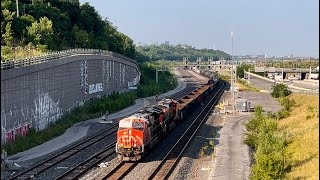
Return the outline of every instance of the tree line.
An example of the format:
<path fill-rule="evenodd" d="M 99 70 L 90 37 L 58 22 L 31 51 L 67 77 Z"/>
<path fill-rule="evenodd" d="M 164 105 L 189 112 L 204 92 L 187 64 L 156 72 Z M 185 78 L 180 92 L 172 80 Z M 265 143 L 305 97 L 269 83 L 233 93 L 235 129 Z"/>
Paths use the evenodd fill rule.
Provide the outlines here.
<path fill-rule="evenodd" d="M 196 61 L 199 56 L 203 59 L 201 60 L 206 60 L 210 57 L 214 58 L 212 59 L 216 61 L 217 61 L 222 58 L 226 60 L 230 60 L 231 56 L 223 51 L 210 49 L 198 49 L 192 46 L 179 44 L 174 46 L 175 45 L 168 45 L 164 44 L 158 45 L 152 44 L 154 45 L 137 46 L 136 48 L 137 52 L 144 55 L 144 58 L 152 60 L 182 60 L 185 56 L 190 61 Z"/>

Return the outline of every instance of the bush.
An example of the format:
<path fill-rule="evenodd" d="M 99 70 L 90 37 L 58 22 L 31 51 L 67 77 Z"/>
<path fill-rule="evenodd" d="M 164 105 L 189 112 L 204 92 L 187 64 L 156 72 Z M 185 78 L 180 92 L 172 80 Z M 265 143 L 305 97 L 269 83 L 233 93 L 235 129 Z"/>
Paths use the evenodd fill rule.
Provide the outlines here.
<path fill-rule="evenodd" d="M 273 91 L 271 94 L 272 97 L 277 98 L 281 97 L 285 97 L 291 94 L 292 92 L 288 89 L 287 85 L 283 84 L 276 84 L 273 88 L 272 87 Z"/>
<path fill-rule="evenodd" d="M 265 133 L 260 136 L 258 142 L 259 142 L 257 150 L 255 156 L 256 162 L 252 167 L 252 175 L 250 178 L 255 180 L 268 179 L 282 179 L 284 175 L 284 151 L 285 145 L 284 141 L 280 138 L 276 137 L 269 133 Z"/>
<path fill-rule="evenodd" d="M 287 111 L 283 109 L 279 111 L 278 111 L 277 115 L 277 119 L 279 120 L 287 117 L 290 115 L 289 111 Z"/>
<path fill-rule="evenodd" d="M 280 103 L 284 108 L 286 111 L 290 112 L 292 107 L 295 107 L 295 103 L 296 104 L 294 100 L 292 99 L 287 98 L 283 98 L 280 102 Z"/>
<path fill-rule="evenodd" d="M 249 179 L 259 180 L 262 179 L 279 179 L 283 178 L 284 174 L 284 155 L 285 141 L 278 137 L 274 135 L 274 134 L 277 129 L 277 121 L 269 117 L 274 115 L 272 114 L 264 115 L 261 106 L 255 108 L 254 116 L 245 124 L 247 131 L 245 137 L 244 142 L 256 150 L 255 156 L 255 163 L 252 167 L 252 174 Z"/>

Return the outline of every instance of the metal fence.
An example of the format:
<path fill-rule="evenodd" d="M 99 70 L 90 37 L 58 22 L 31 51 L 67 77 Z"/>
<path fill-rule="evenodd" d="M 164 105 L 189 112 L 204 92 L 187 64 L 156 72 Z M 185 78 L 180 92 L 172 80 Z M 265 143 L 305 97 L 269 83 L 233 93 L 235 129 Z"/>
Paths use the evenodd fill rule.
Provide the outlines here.
<path fill-rule="evenodd" d="M 131 62 L 136 63 L 136 61 L 123 55 L 105 50 L 97 49 L 69 49 L 71 50 L 66 50 L 62 51 L 54 52 L 43 54 L 39 56 L 35 56 L 22 59 L 6 60 L 8 61 L 1 61 L 1 71 L 15 68 L 24 67 L 32 65 L 50 61 L 63 58 L 80 55 L 94 55 L 111 56 L 119 58 L 124 59 Z"/>
<path fill-rule="evenodd" d="M 293 93 L 301 94 L 308 95 L 315 95 L 319 96 L 319 91 L 317 90 L 301 90 L 299 91 L 293 91 Z"/>

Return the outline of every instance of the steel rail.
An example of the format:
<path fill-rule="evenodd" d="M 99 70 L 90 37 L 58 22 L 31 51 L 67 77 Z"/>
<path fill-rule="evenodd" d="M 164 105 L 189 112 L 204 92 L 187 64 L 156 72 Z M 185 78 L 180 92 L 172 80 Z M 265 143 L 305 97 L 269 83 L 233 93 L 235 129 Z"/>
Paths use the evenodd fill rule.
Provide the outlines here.
<path fill-rule="evenodd" d="M 23 178 L 27 179 L 31 177 L 33 178 L 38 175 L 42 173 L 46 170 L 52 167 L 58 163 L 70 157 L 75 154 L 92 145 L 107 137 L 117 131 L 118 125 L 115 125 L 107 129 L 101 131 L 91 136 L 87 139 L 76 144 L 55 155 L 54 155 L 43 161 L 19 173 L 14 176 L 9 178 L 9 180 L 16 179 L 23 179 Z"/>
<path fill-rule="evenodd" d="M 65 179 L 74 179 L 78 178 L 83 175 L 90 170 L 95 166 L 100 163 L 107 158 L 114 154 L 114 150 L 116 143 L 116 141 L 113 142 L 89 158 L 77 165 L 67 171 L 58 177 L 57 176 L 56 180 Z"/>

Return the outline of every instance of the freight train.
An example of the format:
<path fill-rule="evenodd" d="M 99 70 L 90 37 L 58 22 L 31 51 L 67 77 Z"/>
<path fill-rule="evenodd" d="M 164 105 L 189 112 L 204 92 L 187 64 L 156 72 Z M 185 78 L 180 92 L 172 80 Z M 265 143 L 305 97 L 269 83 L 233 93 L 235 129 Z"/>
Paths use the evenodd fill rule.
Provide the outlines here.
<path fill-rule="evenodd" d="M 145 154 L 179 122 L 183 120 L 202 100 L 206 96 L 213 91 L 218 81 L 218 77 L 211 77 L 207 84 L 203 85 L 179 100 L 169 99 L 164 99 L 158 102 L 157 105 L 153 105 L 142 109 L 136 113 L 119 121 L 119 127 L 117 133 L 116 151 L 118 155 L 118 160 L 123 161 L 137 161 Z"/>

